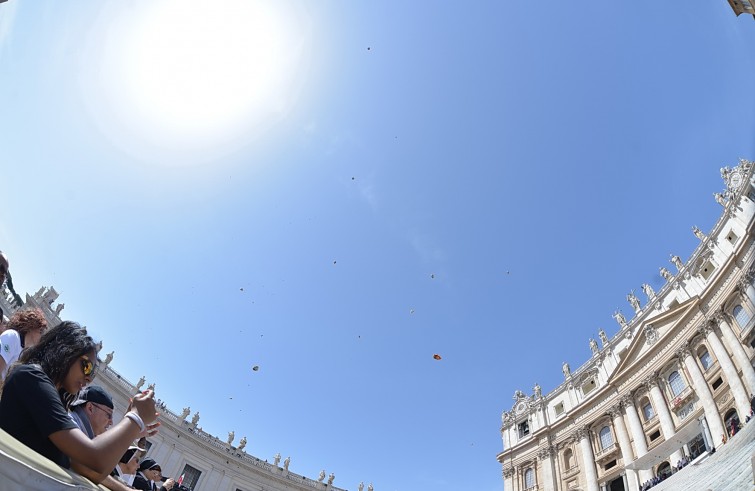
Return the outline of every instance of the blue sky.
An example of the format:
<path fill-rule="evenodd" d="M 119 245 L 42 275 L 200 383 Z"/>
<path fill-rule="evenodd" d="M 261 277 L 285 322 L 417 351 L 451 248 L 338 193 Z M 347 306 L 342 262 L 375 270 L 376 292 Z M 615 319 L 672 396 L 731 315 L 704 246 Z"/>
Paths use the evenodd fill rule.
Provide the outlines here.
<path fill-rule="evenodd" d="M 541 384 L 545 393 L 559 384 L 564 360 L 576 369 L 589 355 L 588 341 L 602 327 L 611 337 L 618 329 L 611 315 L 618 307 L 630 318 L 625 295 L 645 282 L 660 286 L 659 269 L 673 252 L 686 259 L 696 246 L 692 225 L 708 231 L 721 213 L 711 194 L 723 189 L 718 168 L 755 157 L 754 24 L 749 17 L 736 18 L 725 0 L 680 4 L 653 1 L 553 3 L 541 9 L 531 2 L 367 2 L 239 1 L 63 2 L 10 0 L 0 6 L 0 122 L 1 169 L 0 246 L 8 255 L 19 292 L 54 285 L 66 305 L 64 317 L 86 324 L 116 354 L 112 366 L 134 382 L 144 374 L 171 408 L 200 410 L 202 428 L 223 438 L 231 430 L 248 439 L 247 451 L 263 459 L 291 456 L 291 471 L 311 477 L 334 471 L 337 486 L 354 490 L 361 480 L 381 491 L 501 490 L 499 414 L 511 407 L 513 391 Z"/>

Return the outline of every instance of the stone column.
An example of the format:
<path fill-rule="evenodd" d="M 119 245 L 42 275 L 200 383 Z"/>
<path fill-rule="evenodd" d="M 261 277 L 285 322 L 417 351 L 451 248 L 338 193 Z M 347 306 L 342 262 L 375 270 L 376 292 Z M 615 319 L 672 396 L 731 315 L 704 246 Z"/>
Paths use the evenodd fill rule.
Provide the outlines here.
<path fill-rule="evenodd" d="M 676 432 L 672 418 L 664 397 L 658 385 L 658 381 L 657 374 L 653 374 L 644 381 L 649 391 L 652 399 L 659 419 L 662 432 L 665 440 L 669 440 Z M 683 456 L 682 451 L 678 449 L 670 455 L 670 463 L 673 467 Z"/>
<path fill-rule="evenodd" d="M 748 299 L 751 306 L 755 307 L 755 288 L 752 283 L 753 279 L 755 275 L 755 270 L 751 269 L 742 276 L 740 278 L 738 284 L 739 288 L 745 298 L 746 297 Z"/>
<path fill-rule="evenodd" d="M 725 433 L 720 415 L 712 394 L 703 375 L 694 358 L 689 348 L 688 344 L 677 351 L 677 353 L 691 379 L 692 387 L 697 395 L 703 407 L 705 416 L 709 426 L 710 431 L 718 438 L 721 434 Z"/>
<path fill-rule="evenodd" d="M 551 446 L 547 446 L 538 453 L 539 460 L 541 461 L 543 481 L 539 487 L 539 491 L 557 491 L 557 486 L 554 478 L 556 475 L 554 467 L 554 457 L 555 449 Z"/>
<path fill-rule="evenodd" d="M 630 439 L 622 414 L 622 403 L 620 402 L 609 411 L 613 421 L 616 436 L 625 466 L 634 460 Z M 625 486 L 626 489 L 634 490 L 638 489 L 637 476 L 635 471 L 631 470 L 625 470 L 625 479 L 628 480 L 628 487 Z"/>
<path fill-rule="evenodd" d="M 515 472 L 511 469 L 507 469 L 504 462 L 503 466 L 504 466 L 503 474 L 504 480 L 504 491 L 515 491 L 515 485 L 514 487 L 515 477 Z"/>
<path fill-rule="evenodd" d="M 640 458 L 648 452 L 644 431 L 636 408 L 634 404 L 634 399 L 630 394 L 622 398 L 629 423 L 629 427 L 634 443 L 637 458 Z M 652 478 L 652 470 L 643 469 L 638 471 L 640 484 Z"/>
<path fill-rule="evenodd" d="M 743 346 L 727 320 L 727 316 L 722 313 L 716 317 L 724 342 L 732 353 L 734 360 L 742 372 L 742 376 L 747 394 L 755 394 L 755 371 L 752 366 L 751 362 Z"/>
<path fill-rule="evenodd" d="M 740 419 L 744 420 L 745 415 L 749 414 L 750 406 L 748 397 L 738 375 L 737 371 L 726 350 L 713 329 L 711 324 L 705 323 L 699 328 L 700 332 L 704 334 L 717 359 L 732 392 Z"/>
<path fill-rule="evenodd" d="M 597 478 L 597 472 L 595 464 L 595 459 L 590 439 L 590 431 L 586 426 L 576 430 L 575 437 L 579 442 L 582 456 L 582 462 L 586 485 L 586 491 L 599 491 L 599 488 Z"/>

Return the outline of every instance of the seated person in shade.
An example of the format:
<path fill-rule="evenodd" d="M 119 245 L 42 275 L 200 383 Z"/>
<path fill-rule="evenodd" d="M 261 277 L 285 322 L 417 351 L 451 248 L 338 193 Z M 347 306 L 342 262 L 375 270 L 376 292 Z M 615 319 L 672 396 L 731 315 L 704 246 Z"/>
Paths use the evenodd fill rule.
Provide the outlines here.
<path fill-rule="evenodd" d="M 139 467 L 138 455 L 145 450 L 144 449 L 132 445 L 123 455 L 111 474 L 112 477 L 121 481 L 127 485 L 131 486 Z"/>
<path fill-rule="evenodd" d="M 4 380 L 6 377 L 11 364 L 15 362 L 24 348 L 34 346 L 39 340 L 47 328 L 47 322 L 43 314 L 40 310 L 35 308 L 16 312 L 11 317 L 0 337 L 0 379 Z"/>
<path fill-rule="evenodd" d="M 72 460 L 92 470 L 88 478 L 98 483 L 108 476 L 126 450 L 136 438 L 143 434 L 155 434 L 157 424 L 152 424 L 156 417 L 153 394 L 150 390 L 135 395 L 126 417 L 111 429 L 92 439 L 79 429 L 68 413 L 69 405 L 81 389 L 93 381 L 97 360 L 95 343 L 83 328 L 72 322 L 63 322 L 44 333 L 36 345 L 23 351 L 17 364 L 11 370 L 3 386 L 0 401 L 0 427 L 25 445 L 65 468 L 69 468 Z"/>
<path fill-rule="evenodd" d="M 143 460 L 139 466 L 139 471 L 134 479 L 133 486 L 136 489 L 144 491 L 157 491 L 158 488 L 156 482 L 164 481 L 163 478 L 160 465 L 154 460 L 149 458 Z M 170 490 L 174 486 L 174 481 L 171 479 L 167 479 L 165 483 L 160 489 Z"/>

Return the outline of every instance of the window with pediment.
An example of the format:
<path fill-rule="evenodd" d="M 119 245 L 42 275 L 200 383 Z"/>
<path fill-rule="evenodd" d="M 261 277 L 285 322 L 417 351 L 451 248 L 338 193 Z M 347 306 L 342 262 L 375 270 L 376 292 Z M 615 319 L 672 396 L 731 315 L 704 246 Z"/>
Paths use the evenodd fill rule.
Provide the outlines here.
<path fill-rule="evenodd" d="M 749 313 L 741 306 L 743 305 L 738 304 L 733 308 L 732 313 L 735 319 L 741 328 L 744 328 L 748 323 L 750 319 Z"/>
<path fill-rule="evenodd" d="M 599 432 L 599 437 L 600 441 L 601 449 L 606 449 L 614 444 L 614 442 L 611 430 L 609 426 L 604 426 Z"/>
<path fill-rule="evenodd" d="M 697 356 L 705 372 L 712 366 L 713 362 L 712 358 L 710 354 L 705 346 L 700 346 L 697 351 Z"/>
<path fill-rule="evenodd" d="M 683 378 L 678 371 L 674 371 L 669 375 L 668 380 L 669 386 L 674 397 L 678 396 L 686 388 L 686 384 Z"/>
<path fill-rule="evenodd" d="M 535 476 L 533 468 L 529 468 L 525 471 L 524 478 L 525 489 L 530 489 L 535 487 Z"/>

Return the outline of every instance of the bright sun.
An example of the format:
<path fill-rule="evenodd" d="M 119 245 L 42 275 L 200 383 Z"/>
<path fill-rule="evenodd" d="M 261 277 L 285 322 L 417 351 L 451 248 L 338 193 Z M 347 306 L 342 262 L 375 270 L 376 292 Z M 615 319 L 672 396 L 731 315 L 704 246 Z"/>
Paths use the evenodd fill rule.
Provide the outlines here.
<path fill-rule="evenodd" d="M 130 119 L 153 139 L 159 139 L 161 145 L 184 144 L 194 146 L 224 142 L 253 126 L 280 119 L 290 107 L 299 83 L 297 79 L 306 43 L 295 15 L 285 9 L 284 2 L 249 0 L 164 0 L 152 2 L 134 16 L 121 33 L 117 59 L 109 62 L 118 66 L 115 84 L 120 112 L 128 112 Z"/>

